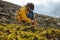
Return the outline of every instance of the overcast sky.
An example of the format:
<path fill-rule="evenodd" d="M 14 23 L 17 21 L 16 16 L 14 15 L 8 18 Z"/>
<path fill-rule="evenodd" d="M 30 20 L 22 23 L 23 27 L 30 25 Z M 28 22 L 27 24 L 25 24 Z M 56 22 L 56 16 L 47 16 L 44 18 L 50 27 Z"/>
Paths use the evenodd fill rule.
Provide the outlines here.
<path fill-rule="evenodd" d="M 48 2 L 52 2 L 57 3 L 55 2 L 60 2 L 60 0 L 3 0 L 6 1 L 16 4 L 20 5 L 24 5 L 29 2 L 31 3 L 31 2 L 37 5 L 44 4 L 46 4 Z"/>

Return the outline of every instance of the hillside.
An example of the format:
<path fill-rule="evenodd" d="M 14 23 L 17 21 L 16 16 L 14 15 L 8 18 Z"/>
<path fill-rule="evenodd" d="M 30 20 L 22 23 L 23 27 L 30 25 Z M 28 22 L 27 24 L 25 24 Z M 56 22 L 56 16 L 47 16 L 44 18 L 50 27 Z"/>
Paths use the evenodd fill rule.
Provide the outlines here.
<path fill-rule="evenodd" d="M 15 23 L 16 22 L 15 17 L 16 12 L 22 7 L 8 2 L 2 1 L 0 1 L 0 23 Z M 59 26 L 56 24 L 59 24 L 60 27 L 60 24 L 58 23 L 60 23 L 60 19 L 47 16 L 39 14 L 35 14 L 36 16 L 36 18 L 38 22 L 40 25 L 40 26 Z M 51 24 L 52 24 L 53 25 L 51 25 Z"/>
<path fill-rule="evenodd" d="M 15 15 L 17 11 L 22 7 L 20 6 L 18 6 L 18 5 L 7 2 L 3 1 L 0 1 L 0 40 L 60 40 L 60 18 L 56 18 L 44 15 L 35 13 L 34 15 L 37 15 L 35 16 L 37 20 L 37 21 L 39 24 L 39 26 L 27 26 L 29 25 L 24 26 L 20 24 L 19 25 L 16 19 L 15 21 Z"/>
<path fill-rule="evenodd" d="M 14 19 L 16 11 L 18 11 L 21 7 L 17 5 L 7 2 L 3 1 L 0 1 L 0 23 L 4 23 L 5 21 L 5 23 L 10 22 L 8 23 L 13 22 L 11 21 L 16 19 Z"/>

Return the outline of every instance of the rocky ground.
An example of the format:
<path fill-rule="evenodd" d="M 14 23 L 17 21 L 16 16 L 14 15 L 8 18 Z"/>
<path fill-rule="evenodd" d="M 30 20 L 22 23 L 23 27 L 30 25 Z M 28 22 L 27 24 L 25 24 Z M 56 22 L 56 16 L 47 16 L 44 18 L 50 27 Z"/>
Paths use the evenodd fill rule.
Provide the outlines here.
<path fill-rule="evenodd" d="M 40 15 L 36 14 L 36 16 L 37 22 L 41 25 L 39 26 L 51 27 L 60 27 L 60 19 L 58 18 L 56 18 L 44 15 Z"/>
<path fill-rule="evenodd" d="M 10 22 L 8 23 L 13 22 L 14 19 L 15 21 L 14 17 L 15 19 L 15 14 L 17 10 L 20 10 L 18 9 L 22 7 L 19 6 L 8 2 L 2 1 L 0 1 L 0 23 L 7 22 L 5 23 Z"/>

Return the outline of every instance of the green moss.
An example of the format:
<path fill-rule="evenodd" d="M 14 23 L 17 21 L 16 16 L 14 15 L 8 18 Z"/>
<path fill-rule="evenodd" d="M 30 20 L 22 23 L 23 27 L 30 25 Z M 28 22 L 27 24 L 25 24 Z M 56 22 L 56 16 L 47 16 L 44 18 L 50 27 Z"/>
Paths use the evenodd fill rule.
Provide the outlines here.
<path fill-rule="evenodd" d="M 48 27 L 50 28 L 42 27 L 38 28 L 31 26 L 25 26 L 14 24 L 5 24 L 5 27 L 4 25 L 0 25 L 0 39 L 3 40 L 7 39 L 8 40 L 56 40 L 56 39 L 60 40 L 60 29 L 56 28 Z"/>

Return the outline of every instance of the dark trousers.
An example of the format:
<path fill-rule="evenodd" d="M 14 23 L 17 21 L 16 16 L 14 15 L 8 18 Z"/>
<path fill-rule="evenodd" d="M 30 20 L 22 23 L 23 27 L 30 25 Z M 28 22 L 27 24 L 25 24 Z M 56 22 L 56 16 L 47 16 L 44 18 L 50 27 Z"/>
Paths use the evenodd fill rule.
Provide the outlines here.
<path fill-rule="evenodd" d="M 34 14 L 31 10 L 26 16 L 32 20 L 34 20 Z"/>

